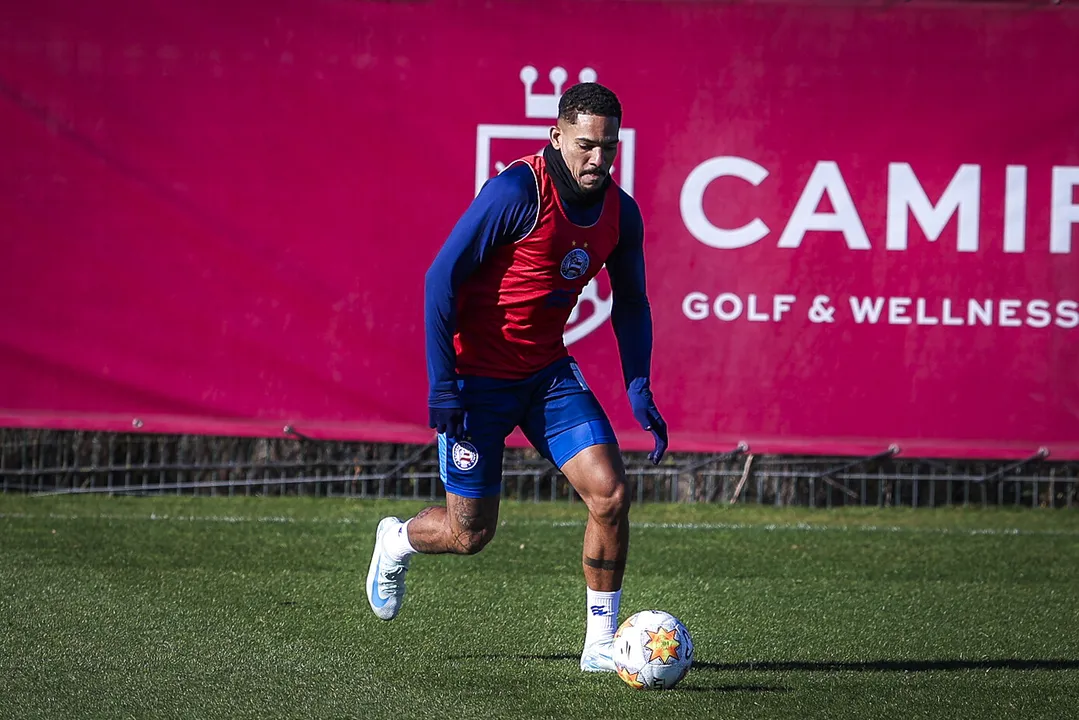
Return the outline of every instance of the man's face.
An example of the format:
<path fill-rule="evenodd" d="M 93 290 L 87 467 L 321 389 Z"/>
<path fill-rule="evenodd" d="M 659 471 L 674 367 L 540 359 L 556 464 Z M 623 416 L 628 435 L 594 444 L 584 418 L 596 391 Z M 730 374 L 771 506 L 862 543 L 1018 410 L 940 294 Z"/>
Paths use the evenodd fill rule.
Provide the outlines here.
<path fill-rule="evenodd" d="M 554 147 L 560 151 L 567 166 L 583 192 L 591 192 L 601 187 L 617 155 L 619 123 L 618 119 L 591 115 L 579 114 L 576 123 L 572 124 L 560 118 L 551 131 L 551 140 Z"/>

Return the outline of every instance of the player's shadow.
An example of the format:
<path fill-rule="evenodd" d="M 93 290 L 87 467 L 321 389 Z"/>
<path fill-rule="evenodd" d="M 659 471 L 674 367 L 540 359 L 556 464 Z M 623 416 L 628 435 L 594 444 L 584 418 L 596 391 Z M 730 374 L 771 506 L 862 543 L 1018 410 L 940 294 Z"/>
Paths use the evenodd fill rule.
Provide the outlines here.
<path fill-rule="evenodd" d="M 985 660 L 943 660 L 903 661 L 881 660 L 853 662 L 823 661 L 750 661 L 734 663 L 694 662 L 694 669 L 727 672 L 744 672 L 748 671 L 767 672 L 921 672 L 1000 669 L 1005 670 L 1046 671 L 1073 670 L 1079 669 L 1079 660 L 1026 660 L 1005 658 Z"/>
<path fill-rule="evenodd" d="M 447 660 L 461 660 L 465 659 L 478 660 L 514 660 L 552 662 L 571 662 L 575 664 L 580 660 L 579 655 L 559 654 L 522 654 L 518 655 L 500 654 L 458 654 L 447 657 Z M 743 684 L 731 684 L 733 685 L 707 686 L 681 685 L 680 689 L 687 692 L 726 693 L 782 693 L 789 692 L 791 688 L 771 686 Z"/>
<path fill-rule="evenodd" d="M 1055 659 L 1024 659 L 1001 658 L 982 660 L 878 660 L 866 661 L 746 661 L 734 663 L 723 663 L 695 660 L 692 668 L 697 671 L 742 672 L 927 672 L 977 670 L 999 670 L 1046 671 L 1079 670 L 1079 660 Z M 579 656 L 567 654 L 458 654 L 446 658 L 450 660 L 504 660 L 511 659 L 529 661 L 566 662 L 579 660 Z M 783 688 L 752 686 L 730 686 L 713 690 L 774 692 L 787 690 Z"/>

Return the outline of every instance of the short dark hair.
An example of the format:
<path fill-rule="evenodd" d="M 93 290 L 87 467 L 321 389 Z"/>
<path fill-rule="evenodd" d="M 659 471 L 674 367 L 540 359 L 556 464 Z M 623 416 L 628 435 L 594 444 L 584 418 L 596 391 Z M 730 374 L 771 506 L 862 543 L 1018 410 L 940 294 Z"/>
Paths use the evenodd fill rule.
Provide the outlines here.
<path fill-rule="evenodd" d="M 558 117 L 572 124 L 576 124 L 578 114 L 583 114 L 601 117 L 612 117 L 622 121 L 622 107 L 615 93 L 606 87 L 596 82 L 583 82 L 574 85 L 565 91 L 559 102 Z"/>

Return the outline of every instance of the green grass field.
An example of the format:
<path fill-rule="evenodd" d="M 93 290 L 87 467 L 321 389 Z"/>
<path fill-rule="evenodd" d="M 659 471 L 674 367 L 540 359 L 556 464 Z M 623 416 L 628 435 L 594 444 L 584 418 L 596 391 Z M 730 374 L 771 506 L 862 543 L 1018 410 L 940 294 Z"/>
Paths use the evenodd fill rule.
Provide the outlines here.
<path fill-rule="evenodd" d="M 706 506 L 636 506 L 622 614 L 655 607 L 680 615 L 695 639 L 697 662 L 678 689 L 667 693 L 633 691 L 612 675 L 583 674 L 576 668 L 585 619 L 580 559 L 583 506 L 506 504 L 496 540 L 478 557 L 415 557 L 404 612 L 390 624 L 373 618 L 363 591 L 375 524 L 383 514 L 411 515 L 421 504 L 318 499 L 33 497 L 0 495 L 0 718 L 677 718 L 1079 718 L 1079 513 L 1063 511 L 808 510 Z"/>

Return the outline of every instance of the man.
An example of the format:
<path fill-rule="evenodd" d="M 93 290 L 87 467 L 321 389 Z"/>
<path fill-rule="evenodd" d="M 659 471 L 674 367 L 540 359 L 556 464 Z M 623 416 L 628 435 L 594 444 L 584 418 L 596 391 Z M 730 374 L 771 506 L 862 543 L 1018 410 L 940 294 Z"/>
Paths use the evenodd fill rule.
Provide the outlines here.
<path fill-rule="evenodd" d="M 613 91 L 593 82 L 569 88 L 560 99 L 558 119 L 543 154 L 518 160 L 486 183 L 450 234 L 425 277 L 425 309 L 430 425 L 438 431 L 440 473 L 447 494 L 445 507 L 428 507 L 406 522 L 387 517 L 379 523 L 366 589 L 374 614 L 388 621 L 398 614 L 405 593 L 404 578 L 412 554 L 477 553 L 493 538 L 497 523 L 505 438 L 518 426 L 536 449 L 561 470 L 589 508 L 582 555 L 586 588 L 586 637 L 580 665 L 584 671 L 614 671 L 611 648 L 617 620 L 628 545 L 628 497 L 620 452 L 612 426 L 562 341 L 567 320 L 584 287 L 606 262 L 613 292 L 612 323 L 617 338 L 625 383 L 635 419 L 655 437 L 650 459 L 658 465 L 667 448 L 667 426 L 654 405 L 650 388 L 652 320 L 645 289 L 642 217 L 636 203 L 608 175 L 617 153 L 622 108 Z"/>

